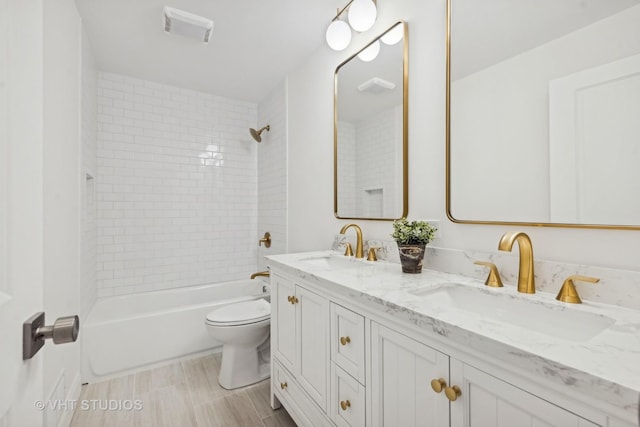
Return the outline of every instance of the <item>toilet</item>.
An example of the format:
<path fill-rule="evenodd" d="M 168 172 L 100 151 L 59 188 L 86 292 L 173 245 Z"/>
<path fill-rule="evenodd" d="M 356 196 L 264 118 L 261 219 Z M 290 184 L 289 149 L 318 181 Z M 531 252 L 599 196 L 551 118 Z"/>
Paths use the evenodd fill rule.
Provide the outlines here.
<path fill-rule="evenodd" d="M 264 299 L 256 299 L 227 305 L 213 311 L 206 316 L 205 324 L 209 335 L 223 344 L 222 361 L 218 381 L 221 386 L 226 389 L 234 389 L 258 382 L 269 377 L 270 373 L 270 357 L 264 355 L 270 351 L 269 345 L 271 304 Z"/>

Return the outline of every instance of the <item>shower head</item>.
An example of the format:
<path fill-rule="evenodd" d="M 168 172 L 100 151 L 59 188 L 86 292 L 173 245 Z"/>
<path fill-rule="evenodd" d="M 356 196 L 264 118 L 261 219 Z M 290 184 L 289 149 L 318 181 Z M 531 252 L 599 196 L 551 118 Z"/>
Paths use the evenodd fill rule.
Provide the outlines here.
<path fill-rule="evenodd" d="M 264 130 L 269 131 L 270 131 L 270 125 L 267 125 L 262 128 L 258 130 L 256 130 L 252 128 L 249 129 L 249 132 L 256 142 L 261 142 L 261 134 Z"/>

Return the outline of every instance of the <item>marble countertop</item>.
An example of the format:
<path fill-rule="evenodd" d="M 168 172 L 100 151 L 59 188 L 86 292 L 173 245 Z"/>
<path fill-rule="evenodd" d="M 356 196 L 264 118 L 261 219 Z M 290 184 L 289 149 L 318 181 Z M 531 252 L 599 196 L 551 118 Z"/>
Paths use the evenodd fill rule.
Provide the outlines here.
<path fill-rule="evenodd" d="M 555 300 L 555 295 L 541 292 L 531 295 L 519 294 L 515 288 L 506 284 L 504 288 L 487 288 L 480 280 L 431 270 L 423 270 L 422 274 L 402 274 L 400 264 L 381 262 L 371 262 L 344 257 L 333 250 L 268 256 L 269 265 L 283 270 L 289 274 L 402 319 L 413 323 L 422 329 L 429 330 L 468 349 L 489 354 L 514 366 L 572 388 L 578 392 L 606 402 L 626 413 L 625 418 L 637 420 L 640 391 L 640 311 L 586 301 L 581 304 L 567 304 Z M 433 289 L 467 287 L 486 294 L 498 293 L 501 298 L 525 299 L 553 310 L 570 310 L 593 314 L 612 319 L 612 325 L 590 338 L 566 339 L 531 330 L 524 325 L 519 326 L 498 321 L 492 317 L 435 304 L 427 294 Z"/>

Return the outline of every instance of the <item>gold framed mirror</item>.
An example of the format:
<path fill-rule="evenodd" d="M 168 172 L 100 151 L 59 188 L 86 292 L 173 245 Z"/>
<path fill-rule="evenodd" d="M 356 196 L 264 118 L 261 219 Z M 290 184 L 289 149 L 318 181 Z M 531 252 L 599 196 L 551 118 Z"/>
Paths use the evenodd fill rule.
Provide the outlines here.
<path fill-rule="evenodd" d="M 640 4 L 634 0 L 557 1 L 553 0 L 448 0 L 447 29 L 447 188 L 447 215 L 453 222 L 462 223 L 622 229 L 640 230 L 640 134 L 640 40 L 637 24 L 640 20 Z"/>
<path fill-rule="evenodd" d="M 406 22 L 399 21 L 337 67 L 334 76 L 334 213 L 337 218 L 350 219 L 392 220 L 407 216 L 408 211 L 408 28 Z"/>

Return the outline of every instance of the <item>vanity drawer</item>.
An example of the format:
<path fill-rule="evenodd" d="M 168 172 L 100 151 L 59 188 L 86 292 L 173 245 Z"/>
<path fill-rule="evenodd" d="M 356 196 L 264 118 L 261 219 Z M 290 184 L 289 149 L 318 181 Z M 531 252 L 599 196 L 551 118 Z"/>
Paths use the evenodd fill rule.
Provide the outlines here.
<path fill-rule="evenodd" d="M 365 385 L 365 336 L 364 317 L 335 303 L 331 303 L 331 359 L 340 367 L 362 384 Z"/>
<path fill-rule="evenodd" d="M 335 424 L 340 427 L 365 427 L 365 387 L 334 363 L 331 363 L 331 386 L 330 401 L 329 405 L 330 409 L 330 415 Z"/>
<path fill-rule="evenodd" d="M 273 366 L 272 388 L 274 393 L 290 414 L 294 419 L 298 425 L 314 425 L 306 415 L 310 413 L 307 405 L 308 399 L 293 377 L 289 373 L 286 369 L 282 367 L 279 363 L 274 361 Z"/>

